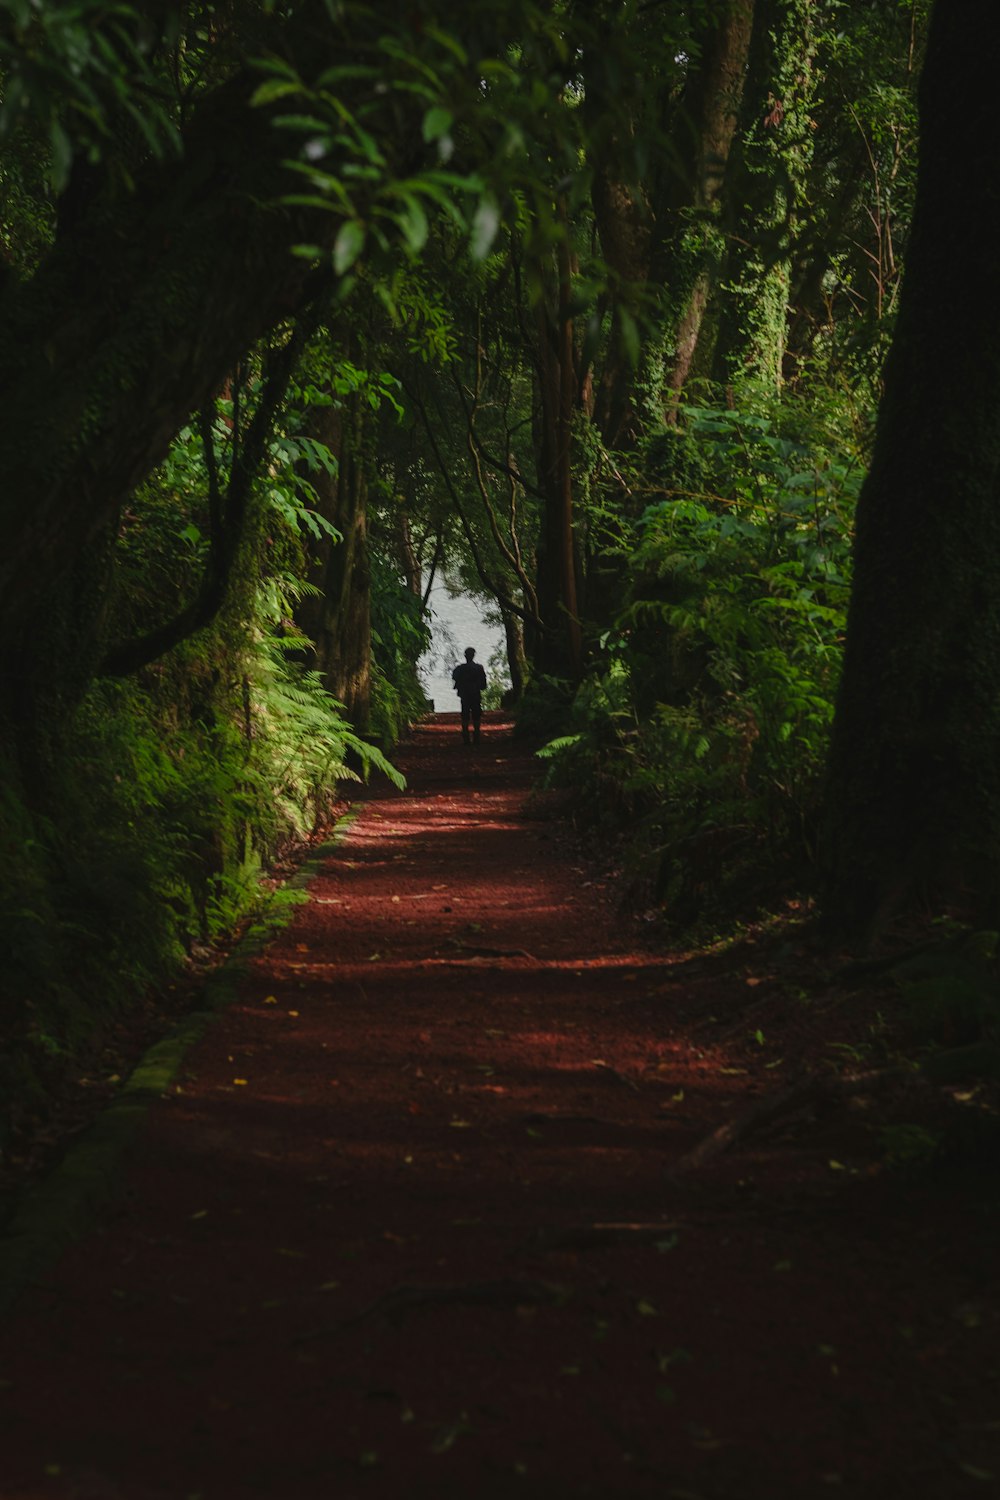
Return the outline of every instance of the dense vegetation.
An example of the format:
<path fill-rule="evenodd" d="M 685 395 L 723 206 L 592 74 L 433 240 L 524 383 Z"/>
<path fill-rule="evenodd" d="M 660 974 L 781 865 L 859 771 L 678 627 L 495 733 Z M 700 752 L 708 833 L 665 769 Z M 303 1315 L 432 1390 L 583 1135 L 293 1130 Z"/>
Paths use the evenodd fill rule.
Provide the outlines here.
<path fill-rule="evenodd" d="M 512 696 L 556 779 L 572 779 L 598 817 L 628 836 L 641 889 L 674 919 L 698 923 L 790 888 L 825 891 L 828 919 L 857 937 L 919 890 L 991 900 L 997 884 L 994 590 L 986 579 L 997 426 L 989 310 L 990 126 L 948 106 L 959 23 L 928 0 L 689 0 L 685 3 L 469 4 L 461 14 L 304 0 L 136 7 L 107 0 L 4 0 L 0 6 L 2 554 L 0 558 L 0 915 L 9 937 L 2 1032 L 20 1079 L 72 1048 L 197 941 L 227 934 L 254 903 L 257 874 L 287 845 L 326 825 L 346 782 L 375 768 L 424 705 L 414 666 L 425 641 L 428 580 L 444 566 L 491 605 L 505 628 Z M 954 278 L 946 205 L 964 188 L 962 252 L 971 268 L 945 309 L 939 289 Z M 968 110 L 987 110 L 990 90 L 969 76 Z M 922 158 L 917 176 L 918 86 L 924 52 Z M 848 619 L 856 506 L 858 585 Z M 985 37 L 999 25 L 982 0 Z"/>

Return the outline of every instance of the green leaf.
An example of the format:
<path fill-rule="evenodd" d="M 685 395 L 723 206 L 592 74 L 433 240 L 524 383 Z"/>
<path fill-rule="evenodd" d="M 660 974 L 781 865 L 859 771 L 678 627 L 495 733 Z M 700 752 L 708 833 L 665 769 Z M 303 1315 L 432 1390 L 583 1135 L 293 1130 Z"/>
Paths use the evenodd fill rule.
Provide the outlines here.
<path fill-rule="evenodd" d="M 357 260 L 364 249 L 366 234 L 364 225 L 358 219 L 346 220 L 341 227 L 335 240 L 333 254 L 334 268 L 337 275 L 343 275 Z"/>
<path fill-rule="evenodd" d="M 49 175 L 53 187 L 57 192 L 62 190 L 67 183 L 72 162 L 72 145 L 69 137 L 59 122 L 54 120 L 51 126 L 50 137 L 51 151 Z"/>
<path fill-rule="evenodd" d="M 484 260 L 491 248 L 500 225 L 500 211 L 496 200 L 489 194 L 481 199 L 473 217 L 470 249 L 474 260 Z"/>
<path fill-rule="evenodd" d="M 414 254 L 419 254 L 428 239 L 429 227 L 427 216 L 419 200 L 414 197 L 407 196 L 405 210 L 399 217 L 399 223 L 409 250 Z"/>
<path fill-rule="evenodd" d="M 259 85 L 251 97 L 251 106 L 258 107 L 272 103 L 280 99 L 294 95 L 301 95 L 302 89 L 301 85 L 297 80 L 293 82 L 279 78 L 271 78 Z"/>
<path fill-rule="evenodd" d="M 451 111 L 441 106 L 436 106 L 427 111 L 423 119 L 422 132 L 424 143 L 430 143 L 439 139 L 448 132 L 453 122 L 453 115 Z"/>

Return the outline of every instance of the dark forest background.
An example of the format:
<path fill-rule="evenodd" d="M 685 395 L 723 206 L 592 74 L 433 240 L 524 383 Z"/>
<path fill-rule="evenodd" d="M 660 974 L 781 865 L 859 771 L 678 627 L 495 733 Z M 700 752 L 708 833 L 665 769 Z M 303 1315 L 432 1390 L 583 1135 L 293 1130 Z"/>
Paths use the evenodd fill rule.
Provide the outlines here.
<path fill-rule="evenodd" d="M 0 921 L 4 935 L 1 1087 L 29 1102 L 93 1035 L 254 913 L 263 870 L 326 827 L 352 782 L 392 771 L 392 746 L 426 707 L 417 677 L 430 579 L 445 566 L 503 624 L 516 722 L 539 743 L 551 780 L 575 787 L 580 815 L 621 842 L 631 899 L 658 910 L 671 928 L 703 936 L 747 914 L 814 904 L 827 932 L 856 945 L 878 937 L 900 913 L 994 925 L 1000 843 L 998 508 L 1000 369 L 992 78 L 1000 15 L 987 0 L 727 0 L 369 5 L 317 0 L 175 5 L 3 0 L 0 11 Z"/>

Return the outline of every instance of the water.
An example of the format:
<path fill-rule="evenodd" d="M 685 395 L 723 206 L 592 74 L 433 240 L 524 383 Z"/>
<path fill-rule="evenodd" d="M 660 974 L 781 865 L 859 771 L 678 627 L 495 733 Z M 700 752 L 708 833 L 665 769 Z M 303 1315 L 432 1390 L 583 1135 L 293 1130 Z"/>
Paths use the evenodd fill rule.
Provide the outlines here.
<path fill-rule="evenodd" d="M 430 647 L 418 663 L 418 671 L 425 691 L 438 712 L 457 712 L 460 704 L 451 681 L 452 668 L 463 660 L 464 649 L 469 645 L 475 648 L 477 661 L 485 667 L 491 686 L 499 680 L 504 687 L 510 685 L 504 650 L 505 640 L 502 626 L 486 622 L 481 602 L 466 594 L 451 595 L 444 579 L 436 577 L 430 596 L 432 636 Z M 496 652 L 502 653 L 502 660 L 490 662 Z"/>

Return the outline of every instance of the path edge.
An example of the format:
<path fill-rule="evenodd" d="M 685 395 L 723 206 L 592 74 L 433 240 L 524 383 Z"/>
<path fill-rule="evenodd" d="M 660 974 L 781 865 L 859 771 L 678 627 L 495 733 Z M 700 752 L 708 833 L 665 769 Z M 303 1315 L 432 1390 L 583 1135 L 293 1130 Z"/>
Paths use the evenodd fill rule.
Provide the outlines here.
<path fill-rule="evenodd" d="M 234 1001 L 247 968 L 291 921 L 296 909 L 310 899 L 308 888 L 333 854 L 337 853 L 364 807 L 364 802 L 352 806 L 337 821 L 330 835 L 307 856 L 293 875 L 270 894 L 262 910 L 220 966 L 204 979 L 201 1003 L 146 1050 L 115 1097 L 76 1140 L 59 1163 L 27 1191 L 0 1236 L 0 1318 L 8 1315 L 22 1294 L 50 1270 L 66 1248 L 84 1236 L 122 1186 L 122 1167 L 129 1151 L 137 1142 L 152 1103 L 162 1095 L 176 1076 L 188 1052 Z"/>

